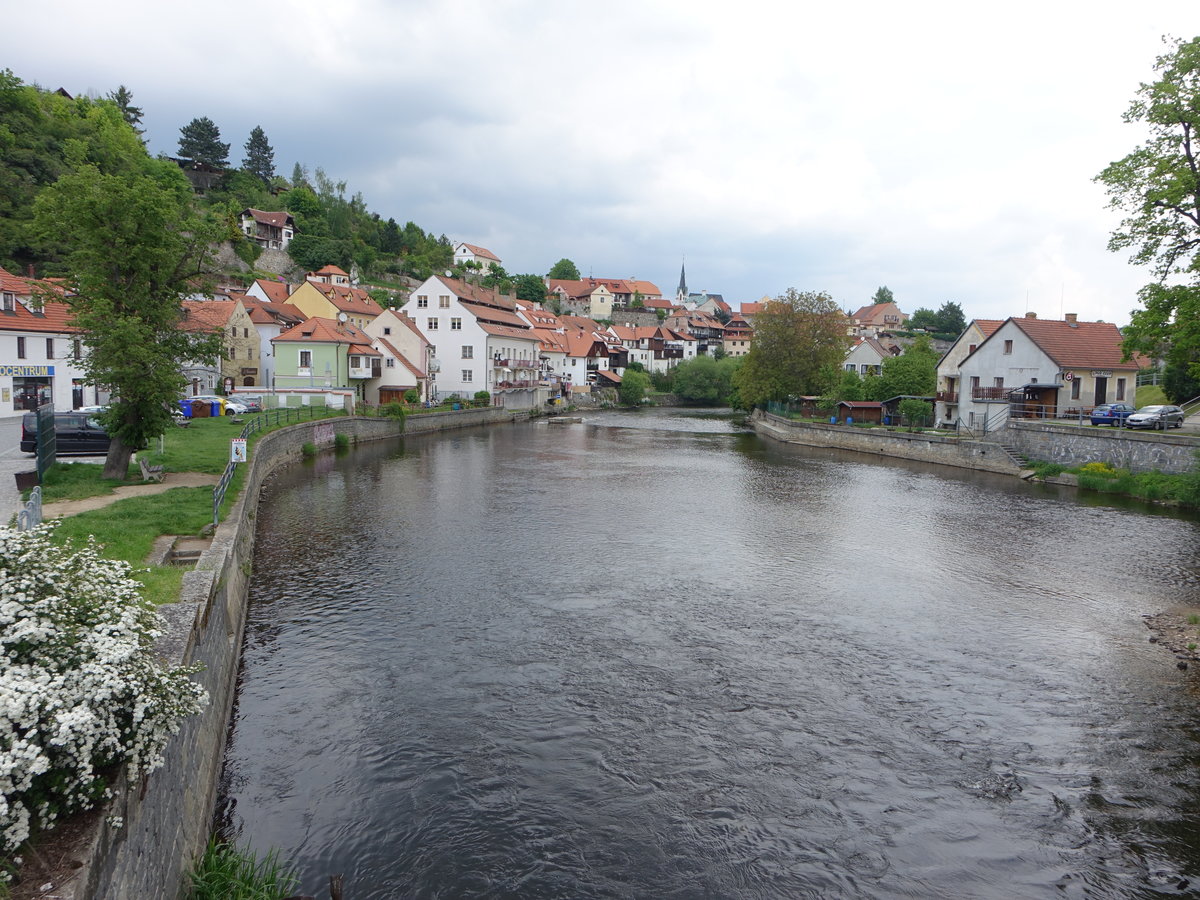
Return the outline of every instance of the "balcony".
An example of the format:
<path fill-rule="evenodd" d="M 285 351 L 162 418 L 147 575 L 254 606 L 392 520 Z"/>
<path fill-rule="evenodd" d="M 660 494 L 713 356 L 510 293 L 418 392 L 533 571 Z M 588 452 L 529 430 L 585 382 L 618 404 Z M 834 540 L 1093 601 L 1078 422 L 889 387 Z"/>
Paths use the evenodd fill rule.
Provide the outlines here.
<path fill-rule="evenodd" d="M 957 391 L 938 391 L 935 398 L 937 402 L 951 403 L 955 404 L 958 403 L 959 396 Z"/>
<path fill-rule="evenodd" d="M 983 401 L 987 402 L 996 401 L 1008 401 L 1010 398 L 1010 394 L 1013 389 L 1001 386 L 997 387 L 972 387 L 972 399 L 976 401 Z"/>
<path fill-rule="evenodd" d="M 372 377 L 372 368 L 365 366 L 358 367 L 349 367 L 349 377 L 352 379 L 364 379 Z"/>
<path fill-rule="evenodd" d="M 539 361 L 534 359 L 514 358 L 505 358 L 495 357 L 493 360 L 493 368 L 528 369 L 533 369 L 539 367 Z"/>

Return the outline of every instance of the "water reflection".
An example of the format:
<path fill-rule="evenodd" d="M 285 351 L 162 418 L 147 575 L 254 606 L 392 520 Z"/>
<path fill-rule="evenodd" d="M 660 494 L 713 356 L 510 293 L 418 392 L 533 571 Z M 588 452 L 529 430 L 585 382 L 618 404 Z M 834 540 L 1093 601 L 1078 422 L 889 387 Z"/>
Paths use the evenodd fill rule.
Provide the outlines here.
<path fill-rule="evenodd" d="M 867 897 L 1159 896 L 1198 874 L 1196 701 L 1161 649 L 1148 645 L 1140 615 L 1196 599 L 1194 580 L 1162 577 L 1156 560 L 1194 560 L 1198 529 L 1188 518 L 1143 516 L 995 476 L 763 443 L 730 420 L 655 412 L 590 414 L 583 425 L 534 424 L 406 440 L 402 449 L 361 448 L 316 480 L 300 467 L 272 480 L 262 511 L 244 675 L 223 794 L 229 829 L 299 859 L 309 894 L 340 870 L 352 897 Z"/>

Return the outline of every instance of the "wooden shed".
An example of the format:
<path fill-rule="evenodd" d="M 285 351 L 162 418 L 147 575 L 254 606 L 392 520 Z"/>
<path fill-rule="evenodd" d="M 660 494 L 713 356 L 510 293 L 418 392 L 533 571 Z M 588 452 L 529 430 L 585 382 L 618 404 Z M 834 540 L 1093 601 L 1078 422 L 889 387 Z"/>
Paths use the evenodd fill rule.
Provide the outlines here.
<path fill-rule="evenodd" d="M 877 401 L 843 401 L 837 403 L 837 418 L 839 423 L 844 424 L 866 422 L 864 423 L 882 424 L 883 404 Z"/>

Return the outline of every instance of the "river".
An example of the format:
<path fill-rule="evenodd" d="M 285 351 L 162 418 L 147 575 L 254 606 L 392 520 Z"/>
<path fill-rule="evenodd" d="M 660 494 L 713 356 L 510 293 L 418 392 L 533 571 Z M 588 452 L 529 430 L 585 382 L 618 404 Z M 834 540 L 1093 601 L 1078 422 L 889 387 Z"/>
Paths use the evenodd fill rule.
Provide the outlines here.
<path fill-rule="evenodd" d="M 274 846 L 298 865 L 304 892 L 324 897 L 329 874 L 345 873 L 347 898 L 565 898 L 1151 897 L 1200 895 L 1200 719 L 1195 678 L 1149 639 L 1141 616 L 1200 600 L 1198 521 L 994 475 L 769 443 L 724 417 L 666 411 L 586 413 L 583 425 L 530 423 L 404 439 L 402 446 L 367 446 L 291 467 L 270 480 L 262 498 L 244 659 L 218 814 L 226 834 L 261 851 Z"/>

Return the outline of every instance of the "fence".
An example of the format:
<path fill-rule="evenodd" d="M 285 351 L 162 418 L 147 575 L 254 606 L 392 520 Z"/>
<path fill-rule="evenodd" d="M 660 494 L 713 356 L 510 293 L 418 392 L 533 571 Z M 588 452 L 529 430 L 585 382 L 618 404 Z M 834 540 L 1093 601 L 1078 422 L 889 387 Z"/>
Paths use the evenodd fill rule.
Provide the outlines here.
<path fill-rule="evenodd" d="M 278 407 L 256 415 L 245 424 L 239 436 L 244 439 L 265 429 L 313 418 L 323 418 L 330 414 L 341 415 L 343 410 L 331 410 L 322 404 L 293 407 Z M 217 484 L 213 489 L 213 527 L 219 525 L 219 511 L 235 472 L 237 463 L 231 460 L 227 465 Z"/>
<path fill-rule="evenodd" d="M 29 500 L 23 504 L 17 515 L 17 531 L 31 530 L 42 523 L 42 491 L 40 486 L 35 486 L 31 491 Z"/>

